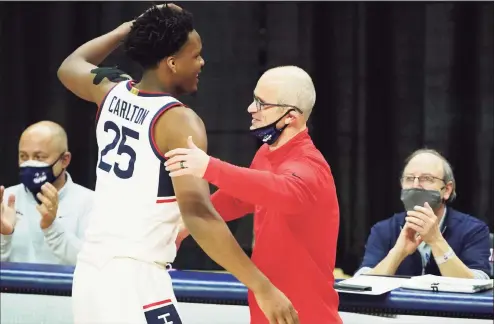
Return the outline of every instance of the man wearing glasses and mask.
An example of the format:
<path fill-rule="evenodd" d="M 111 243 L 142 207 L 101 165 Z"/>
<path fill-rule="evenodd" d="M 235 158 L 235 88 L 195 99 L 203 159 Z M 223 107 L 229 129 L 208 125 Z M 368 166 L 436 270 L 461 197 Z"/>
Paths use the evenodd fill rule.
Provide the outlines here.
<path fill-rule="evenodd" d="M 14 262 L 75 265 L 77 255 L 81 247 L 83 234 L 87 223 L 87 219 L 93 200 L 93 191 L 73 183 L 71 177 L 66 171 L 72 157 L 68 150 L 67 137 L 66 133 L 60 125 L 49 121 L 42 121 L 28 127 L 21 136 L 19 143 L 19 170 L 20 184 L 8 188 L 0 187 L 0 260 Z"/>
<path fill-rule="evenodd" d="M 339 209 L 334 180 L 329 166 L 310 138 L 306 125 L 316 99 L 314 85 L 309 75 L 303 70 L 294 66 L 284 66 L 268 70 L 262 75 L 254 91 L 254 99 L 247 109 L 252 118 L 251 133 L 265 143 L 256 154 L 250 168 L 238 167 L 209 156 L 201 150 L 189 138 L 189 148 L 180 148 L 167 152 L 165 156 L 169 158 L 165 165 L 171 177 L 191 175 L 205 179 L 220 189 L 211 197 L 214 207 L 227 222 L 254 212 L 254 232 L 256 244 L 253 249 L 252 259 L 262 272 L 292 301 L 302 323 L 342 323 L 338 311 L 339 297 L 333 288 L 336 248 L 339 226 Z M 248 298 L 251 316 L 251 323 L 262 324 L 267 322 L 249 291 Z M 188 234 L 183 232 L 179 236 L 179 241 Z"/>
<path fill-rule="evenodd" d="M 446 206 L 456 198 L 454 174 L 447 160 L 435 150 L 421 149 L 412 153 L 406 162 L 401 179 L 402 190 L 401 196 L 406 212 L 399 213 L 374 225 L 368 238 L 364 257 L 360 268 L 355 275 L 363 274 L 416 276 L 428 274 L 462 278 L 489 279 L 490 267 L 489 263 L 490 251 L 490 240 L 488 226 L 480 220 Z"/>

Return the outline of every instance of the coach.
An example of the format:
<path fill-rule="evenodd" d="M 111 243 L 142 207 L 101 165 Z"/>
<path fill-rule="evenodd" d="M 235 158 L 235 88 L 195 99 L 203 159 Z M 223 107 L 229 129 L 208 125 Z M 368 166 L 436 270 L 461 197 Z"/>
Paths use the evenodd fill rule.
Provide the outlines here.
<path fill-rule="evenodd" d="M 315 147 L 307 131 L 306 123 L 311 113 L 316 97 L 313 83 L 309 75 L 299 67 L 285 66 L 269 70 L 260 78 L 254 91 L 254 100 L 247 110 L 252 116 L 251 133 L 265 143 L 256 154 L 250 168 L 238 167 L 209 156 L 201 150 L 189 138 L 189 148 L 181 148 L 170 151 L 166 155 L 169 159 L 165 164 L 172 177 L 190 175 L 203 178 L 220 188 L 212 197 L 213 205 L 226 221 L 237 219 L 249 213 L 254 213 L 254 232 L 256 243 L 253 250 L 252 259 L 262 272 L 292 301 L 302 323 L 342 323 L 338 311 L 338 295 L 333 288 L 337 238 L 339 227 L 339 210 L 334 180 L 329 166 L 322 155 Z M 252 323 L 261 324 L 268 323 L 249 291 L 248 298 Z"/>

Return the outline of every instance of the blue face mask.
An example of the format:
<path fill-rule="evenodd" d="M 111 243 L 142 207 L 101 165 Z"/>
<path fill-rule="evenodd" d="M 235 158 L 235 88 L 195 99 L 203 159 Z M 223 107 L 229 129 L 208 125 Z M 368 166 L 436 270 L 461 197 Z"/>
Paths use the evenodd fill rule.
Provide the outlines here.
<path fill-rule="evenodd" d="M 53 167 L 60 159 L 64 155 L 62 154 L 54 163 L 50 164 L 44 162 L 33 160 L 29 160 L 24 162 L 20 165 L 19 178 L 20 176 L 20 181 L 36 198 L 36 194 L 40 192 L 43 184 L 47 183 L 53 183 L 64 171 L 62 170 L 58 176 L 54 176 Z"/>
<path fill-rule="evenodd" d="M 271 145 L 276 142 L 276 141 L 288 125 L 289 124 L 285 124 L 281 129 L 277 129 L 276 124 L 281 120 L 287 116 L 289 112 L 294 111 L 291 109 L 278 119 L 272 123 L 268 125 L 258 128 L 250 130 L 250 133 L 259 139 L 264 143 Z"/>

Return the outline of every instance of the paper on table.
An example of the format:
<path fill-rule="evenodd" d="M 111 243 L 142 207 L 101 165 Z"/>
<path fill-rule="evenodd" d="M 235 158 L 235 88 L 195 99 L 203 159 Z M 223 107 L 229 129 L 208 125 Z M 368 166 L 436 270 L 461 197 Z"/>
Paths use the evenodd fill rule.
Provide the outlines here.
<path fill-rule="evenodd" d="M 345 290 L 336 288 L 337 291 L 341 293 L 345 293 L 367 295 L 381 295 L 395 289 L 400 287 L 402 283 L 411 279 L 409 278 L 387 277 L 383 276 L 365 275 L 364 274 L 339 282 L 352 285 L 363 286 L 368 286 L 372 287 L 372 291 L 359 291 Z"/>
<path fill-rule="evenodd" d="M 402 283 L 401 287 L 406 289 L 421 290 L 440 292 L 449 292 L 472 293 L 489 289 L 492 289 L 494 285 L 492 280 L 471 279 L 455 278 L 431 275 L 426 275 L 413 278 L 409 281 Z"/>

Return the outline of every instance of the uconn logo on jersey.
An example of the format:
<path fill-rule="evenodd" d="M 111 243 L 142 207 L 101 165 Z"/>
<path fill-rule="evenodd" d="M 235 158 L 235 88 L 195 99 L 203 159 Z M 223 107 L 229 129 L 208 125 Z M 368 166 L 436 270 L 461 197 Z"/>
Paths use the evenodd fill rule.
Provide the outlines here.
<path fill-rule="evenodd" d="M 183 324 L 174 305 L 170 299 L 161 301 L 157 302 L 147 305 L 143 306 L 144 313 L 146 318 L 147 324 Z"/>

